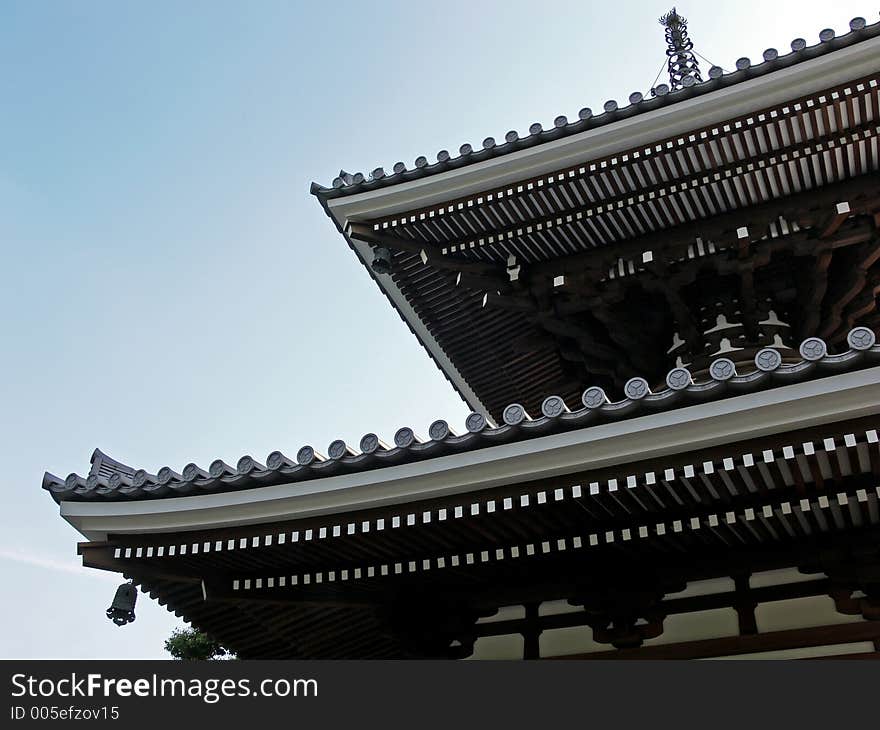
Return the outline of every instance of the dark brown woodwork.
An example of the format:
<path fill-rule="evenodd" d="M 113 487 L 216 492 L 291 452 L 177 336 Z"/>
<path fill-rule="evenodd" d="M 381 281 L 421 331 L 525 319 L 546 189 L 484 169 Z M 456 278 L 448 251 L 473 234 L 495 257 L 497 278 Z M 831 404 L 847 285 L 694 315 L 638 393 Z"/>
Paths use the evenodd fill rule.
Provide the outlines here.
<path fill-rule="evenodd" d="M 553 657 L 557 660 L 600 659 L 698 659 L 842 644 L 876 640 L 880 635 L 880 622 L 831 625 L 811 628 L 787 630 L 749 636 L 730 637 L 647 647 Z"/>

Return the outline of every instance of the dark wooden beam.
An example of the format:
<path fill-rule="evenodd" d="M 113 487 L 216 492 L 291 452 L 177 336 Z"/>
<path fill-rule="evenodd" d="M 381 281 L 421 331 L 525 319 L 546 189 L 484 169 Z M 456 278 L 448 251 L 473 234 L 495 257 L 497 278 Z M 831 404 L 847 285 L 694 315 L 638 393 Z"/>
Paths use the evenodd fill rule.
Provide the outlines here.
<path fill-rule="evenodd" d="M 849 265 L 846 272 L 841 274 L 841 278 L 828 294 L 832 297 L 828 313 L 819 332 L 819 337 L 826 338 L 834 334 L 840 327 L 844 310 L 857 296 L 865 287 L 869 270 L 880 258 L 880 242 L 875 234 L 873 240 L 863 244 L 849 256 Z"/>
<path fill-rule="evenodd" d="M 588 659 L 696 659 L 825 646 L 876 640 L 880 635 L 880 622 L 860 622 L 772 632 L 750 636 L 739 636 L 636 648 L 577 654 L 547 658 L 559 660 Z"/>
<path fill-rule="evenodd" d="M 735 608 L 742 605 L 752 605 L 752 622 L 754 618 L 754 605 L 806 597 L 827 595 L 832 585 L 830 580 L 822 578 L 802 582 L 750 589 L 738 581 L 736 590 L 683 598 L 667 598 L 658 604 L 657 611 L 665 615 L 677 615 L 723 608 Z M 555 629 L 588 626 L 588 615 L 583 611 L 543 616 L 536 619 L 528 618 L 478 624 L 476 630 L 477 636 L 499 636 L 518 633 L 525 635 L 526 631 L 538 629 L 542 632 Z M 740 633 L 757 633 L 757 627 L 746 622 L 747 630 Z"/>
<path fill-rule="evenodd" d="M 836 204 L 833 212 L 825 222 L 820 227 L 819 239 L 824 239 L 828 238 L 834 234 L 852 213 L 849 203 L 844 201 Z"/>

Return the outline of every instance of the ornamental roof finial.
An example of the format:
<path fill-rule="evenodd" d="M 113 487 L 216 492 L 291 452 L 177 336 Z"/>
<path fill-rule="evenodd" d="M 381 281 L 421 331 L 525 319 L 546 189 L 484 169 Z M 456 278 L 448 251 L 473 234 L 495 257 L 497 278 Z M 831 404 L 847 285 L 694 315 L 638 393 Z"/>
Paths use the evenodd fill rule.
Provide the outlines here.
<path fill-rule="evenodd" d="M 687 19 L 677 13 L 674 6 L 671 11 L 660 17 L 658 22 L 665 27 L 665 34 L 668 47 L 666 53 L 668 57 L 668 69 L 670 84 L 672 90 L 702 82 L 697 59 L 693 51 L 693 44 L 687 34 Z"/>

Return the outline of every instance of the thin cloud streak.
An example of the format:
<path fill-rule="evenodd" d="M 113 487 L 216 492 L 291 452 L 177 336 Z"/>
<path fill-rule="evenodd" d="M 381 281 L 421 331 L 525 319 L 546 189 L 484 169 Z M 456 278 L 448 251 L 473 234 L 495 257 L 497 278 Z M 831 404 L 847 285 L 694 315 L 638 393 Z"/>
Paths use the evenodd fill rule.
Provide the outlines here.
<path fill-rule="evenodd" d="M 88 569 L 74 563 L 68 563 L 48 557 L 30 554 L 17 550 L 5 548 L 0 548 L 0 559 L 58 572 L 73 574 L 80 576 L 95 577 L 107 580 L 118 581 L 119 576 L 108 572 Z"/>

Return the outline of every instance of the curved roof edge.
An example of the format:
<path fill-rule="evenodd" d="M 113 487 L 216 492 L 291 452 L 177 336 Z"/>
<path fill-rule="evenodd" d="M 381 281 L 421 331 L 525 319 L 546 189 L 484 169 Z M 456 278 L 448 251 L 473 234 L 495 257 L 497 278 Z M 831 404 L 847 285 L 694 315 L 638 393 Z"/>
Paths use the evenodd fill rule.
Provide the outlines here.
<path fill-rule="evenodd" d="M 466 419 L 464 432 L 458 435 L 444 420 L 433 421 L 428 430 L 429 440 L 421 441 L 410 426 L 397 430 L 393 445 L 385 445 L 374 433 L 364 435 L 356 450 L 341 440 L 331 442 L 324 457 L 308 444 L 300 448 L 293 459 L 276 450 L 268 455 L 264 466 L 249 455 L 242 456 L 233 467 L 218 458 L 206 470 L 191 462 L 178 473 L 166 465 L 154 475 L 115 461 L 96 449 L 90 472 L 86 478 L 74 473 L 62 479 L 46 471 L 41 485 L 57 501 L 115 501 L 181 497 L 297 482 L 403 464 L 611 422 L 796 383 L 879 364 L 880 350 L 873 330 L 858 326 L 848 334 L 849 351 L 829 355 L 824 341 L 814 337 L 801 343 L 799 362 L 787 365 L 778 351 L 767 347 L 756 354 L 754 371 L 737 375 L 733 361 L 718 357 L 709 368 L 710 381 L 694 382 L 686 368 L 673 368 L 666 377 L 666 388 L 653 393 L 644 379 L 635 377 L 626 384 L 624 398 L 612 402 L 600 387 L 586 388 L 581 403 L 572 410 L 558 395 L 545 398 L 541 414 L 530 415 L 517 403 L 504 409 L 504 422 L 493 428 L 482 414 L 472 412 Z"/>
<path fill-rule="evenodd" d="M 435 162 L 429 163 L 426 156 L 417 157 L 412 168 L 398 161 L 389 173 L 379 166 L 369 174 L 340 172 L 329 187 L 313 182 L 310 187 L 310 193 L 324 200 L 371 191 L 435 175 L 569 136 L 722 89 L 786 68 L 875 37 L 880 36 L 880 21 L 868 25 L 863 17 L 850 20 L 848 32 L 838 37 L 831 28 L 819 32 L 820 43 L 807 47 L 806 40 L 798 38 L 791 42 L 791 52 L 781 55 L 773 48 L 764 51 L 762 61 L 754 65 L 745 57 L 738 59 L 735 72 L 725 73 L 718 67 L 711 68 L 708 80 L 673 91 L 664 90 L 664 84 L 657 87 L 658 95 L 645 97 L 639 92 L 630 93 L 628 105 L 620 105 L 614 100 L 606 101 L 600 114 L 586 107 L 580 111 L 577 120 L 569 122 L 565 116 L 557 116 L 551 128 L 546 129 L 538 122 L 531 125 L 527 136 L 521 138 L 516 131 L 509 131 L 500 144 L 491 136 L 484 140 L 480 149 L 475 149 L 469 144 L 462 144 L 456 157 L 444 149 L 437 153 Z"/>

